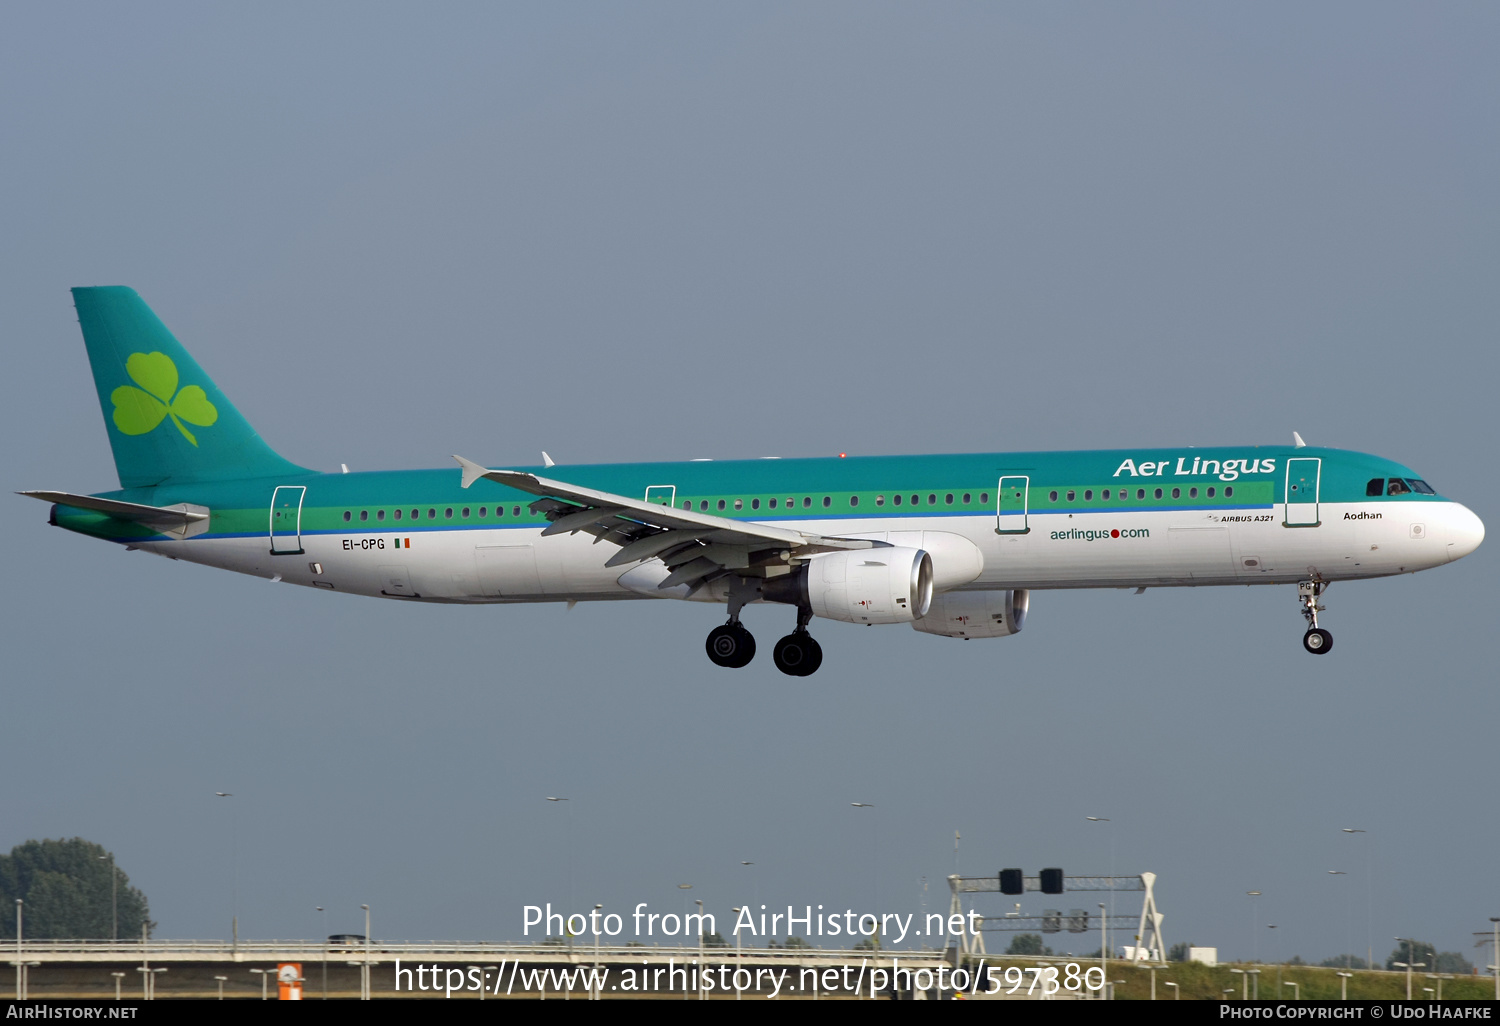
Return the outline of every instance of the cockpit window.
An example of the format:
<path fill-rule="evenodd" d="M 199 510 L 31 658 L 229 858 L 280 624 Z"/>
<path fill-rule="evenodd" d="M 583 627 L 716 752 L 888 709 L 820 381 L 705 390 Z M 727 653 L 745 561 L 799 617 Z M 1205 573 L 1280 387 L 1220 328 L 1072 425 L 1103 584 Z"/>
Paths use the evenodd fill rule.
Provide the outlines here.
<path fill-rule="evenodd" d="M 1390 478 L 1388 484 L 1387 495 L 1390 496 L 1409 494 L 1411 490 L 1403 480 L 1399 478 Z"/>
<path fill-rule="evenodd" d="M 1435 495 L 1435 491 L 1425 481 L 1418 479 L 1406 479 L 1406 483 L 1410 486 L 1413 491 L 1420 494 Z"/>
<path fill-rule="evenodd" d="M 1380 478 L 1370 480 L 1367 484 L 1367 488 L 1366 493 L 1367 497 L 1376 497 L 1384 495 L 1385 479 Z"/>

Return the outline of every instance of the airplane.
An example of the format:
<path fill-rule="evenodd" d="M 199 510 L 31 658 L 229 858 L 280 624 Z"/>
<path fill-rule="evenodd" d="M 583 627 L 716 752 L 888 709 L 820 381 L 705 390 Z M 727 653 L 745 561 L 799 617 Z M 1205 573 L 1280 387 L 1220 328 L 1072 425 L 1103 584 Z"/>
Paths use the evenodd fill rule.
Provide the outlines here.
<path fill-rule="evenodd" d="M 865 625 L 906 623 L 924 634 L 965 639 L 1006 637 L 1022 631 L 1034 590 L 1295 584 L 1309 653 L 1327 655 L 1333 635 L 1319 624 L 1322 595 L 1331 583 L 1415 572 L 1457 560 L 1480 546 L 1485 528 L 1474 512 L 1439 494 L 1410 468 L 1374 455 L 1304 445 L 1227 447 L 676 462 L 559 467 L 545 452 L 543 465 L 490 467 L 458 455 L 451 469 L 323 473 L 291 463 L 268 446 L 135 291 L 123 286 L 72 289 L 121 488 L 92 494 L 37 490 L 20 493 L 51 503 L 50 524 L 134 549 L 311 588 L 411 602 L 478 603 L 667 599 L 723 604 L 729 617 L 706 638 L 707 657 L 720 667 L 741 668 L 755 657 L 755 639 L 739 620 L 745 604 L 765 601 L 795 607 L 795 628 L 772 649 L 776 668 L 792 676 L 809 676 L 822 664 L 822 648 L 807 630 L 814 617 Z"/>

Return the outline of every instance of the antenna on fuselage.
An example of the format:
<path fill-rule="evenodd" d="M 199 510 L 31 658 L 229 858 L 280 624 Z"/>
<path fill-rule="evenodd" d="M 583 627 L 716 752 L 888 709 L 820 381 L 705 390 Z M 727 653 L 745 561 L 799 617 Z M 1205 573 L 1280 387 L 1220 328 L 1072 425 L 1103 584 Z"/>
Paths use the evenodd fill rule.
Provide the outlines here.
<path fill-rule="evenodd" d="M 1293 431 L 1293 440 L 1295 448 L 1301 448 L 1306 447 L 1306 444 L 1298 432 Z"/>

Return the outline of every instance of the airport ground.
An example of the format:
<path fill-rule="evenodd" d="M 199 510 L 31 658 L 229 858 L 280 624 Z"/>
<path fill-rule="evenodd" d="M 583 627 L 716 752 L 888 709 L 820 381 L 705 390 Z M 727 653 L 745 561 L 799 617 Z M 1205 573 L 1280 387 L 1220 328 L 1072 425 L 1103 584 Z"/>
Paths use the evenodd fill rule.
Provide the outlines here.
<path fill-rule="evenodd" d="M 1155 972 L 1157 1000 L 1238 1000 L 1246 987 L 1244 970 L 1260 970 L 1249 986 L 1258 989 L 1260 999 L 1339 1000 L 1342 981 L 1336 969 L 1294 965 L 1274 965 L 1171 963 Z M 139 964 L 51 962 L 30 968 L 29 997 L 34 1000 L 107 1000 L 115 997 L 116 979 L 111 972 L 122 972 L 121 993 L 125 1001 L 141 1000 Z M 260 1000 L 263 975 L 251 969 L 275 970 L 275 963 L 175 962 L 157 977 L 155 999 L 192 998 L 217 998 L 222 975 L 224 999 Z M 325 991 L 323 963 L 303 961 L 306 1000 L 350 1000 L 360 996 L 360 969 L 341 959 L 328 961 Z M 1405 973 L 1355 970 L 1347 982 L 1349 1000 L 1403 1000 L 1408 981 Z M 1108 965 L 1117 1000 L 1148 1000 L 1151 996 L 1151 970 L 1114 960 Z M 1493 1000 L 1496 982 L 1489 976 L 1451 976 L 1442 980 L 1442 999 Z M 372 968 L 372 997 L 378 999 L 447 999 L 442 991 L 393 992 L 393 964 L 384 962 Z M 1433 1000 L 1438 981 L 1417 973 L 1411 982 L 1415 1000 Z M 985 961 L 987 966 L 1020 968 L 1059 961 L 999 957 Z M 681 992 L 647 991 L 629 994 L 604 992 L 607 999 L 681 997 Z M 587 1000 L 586 986 L 581 985 L 567 996 L 554 986 L 548 989 L 545 1000 Z M 577 962 L 529 963 L 529 968 L 573 969 L 588 962 L 582 957 Z M 487 1000 L 540 999 L 534 992 L 486 995 Z M 431 962 L 441 969 L 468 969 L 472 962 Z M 479 1000 L 475 991 L 454 992 L 450 1000 Z M 818 999 L 852 999 L 853 995 L 823 992 Z M 769 996 L 769 989 L 743 993 L 746 1000 Z M 708 1000 L 733 1000 L 734 995 L 714 992 Z M 277 991 L 273 977 L 266 990 L 273 1001 Z M 812 999 L 810 994 L 782 993 L 781 997 Z M 4 978 L 6 996 L 12 996 L 11 980 Z M 1014 997 L 1026 997 L 1024 985 Z"/>

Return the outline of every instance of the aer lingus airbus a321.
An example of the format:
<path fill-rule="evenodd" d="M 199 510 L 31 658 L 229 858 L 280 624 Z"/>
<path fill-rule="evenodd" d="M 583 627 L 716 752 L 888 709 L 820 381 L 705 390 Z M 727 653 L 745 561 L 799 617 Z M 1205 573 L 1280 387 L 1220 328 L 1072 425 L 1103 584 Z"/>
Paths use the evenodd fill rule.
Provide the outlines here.
<path fill-rule="evenodd" d="M 866 625 L 908 623 L 922 633 L 963 639 L 1003 637 L 1022 630 L 1032 589 L 1294 584 L 1308 628 L 1302 640 L 1308 653 L 1327 654 L 1332 636 L 1318 624 L 1319 596 L 1331 582 L 1400 574 L 1439 566 L 1476 550 L 1484 527 L 1472 511 L 1438 494 L 1412 469 L 1372 455 L 1297 445 L 599 465 L 492 468 L 459 456 L 453 469 L 324 474 L 293 464 L 269 448 L 136 293 L 120 286 L 72 290 L 122 487 L 103 493 L 25 492 L 52 504 L 51 524 L 133 548 L 296 585 L 409 602 L 492 603 L 650 598 L 724 603 L 729 619 L 707 637 L 708 658 L 721 667 L 743 667 L 755 654 L 754 639 L 738 620 L 744 604 L 766 600 L 795 608 L 795 629 L 774 646 L 775 665 L 786 674 L 810 675 L 823 656 L 806 629 L 814 616 Z"/>

